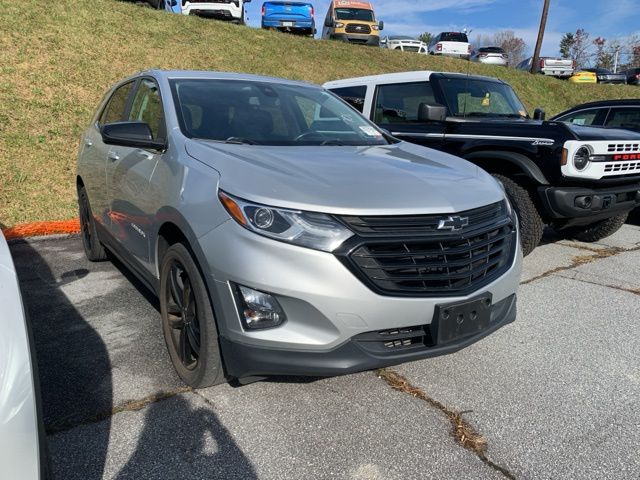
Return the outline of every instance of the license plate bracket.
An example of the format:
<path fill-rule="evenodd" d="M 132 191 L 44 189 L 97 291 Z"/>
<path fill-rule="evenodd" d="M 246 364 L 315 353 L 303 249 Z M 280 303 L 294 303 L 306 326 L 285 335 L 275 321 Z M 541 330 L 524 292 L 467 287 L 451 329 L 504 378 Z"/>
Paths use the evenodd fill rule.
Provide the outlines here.
<path fill-rule="evenodd" d="M 492 295 L 488 293 L 469 300 L 458 302 L 454 302 L 447 304 L 437 305 L 435 309 L 434 320 L 437 324 L 437 345 L 450 343 L 458 340 L 478 333 L 488 328 L 490 324 L 491 317 Z"/>
<path fill-rule="evenodd" d="M 282 21 L 282 26 L 285 27 L 292 27 L 294 26 L 294 22 L 292 21 Z"/>

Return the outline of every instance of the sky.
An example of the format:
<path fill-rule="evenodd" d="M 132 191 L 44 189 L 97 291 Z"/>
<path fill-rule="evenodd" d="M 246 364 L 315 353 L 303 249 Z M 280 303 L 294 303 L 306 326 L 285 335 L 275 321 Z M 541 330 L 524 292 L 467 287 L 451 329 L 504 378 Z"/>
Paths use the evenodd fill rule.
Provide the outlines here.
<path fill-rule="evenodd" d="M 443 31 L 460 31 L 465 28 L 469 31 L 472 44 L 479 34 L 484 37 L 502 30 L 512 30 L 526 41 L 530 54 L 535 44 L 544 0 L 372 0 L 378 20 L 383 20 L 385 24 L 384 34 L 417 35 L 426 31 L 436 34 Z M 551 0 L 549 13 L 542 51 L 543 55 L 552 56 L 558 54 L 558 45 L 563 34 L 581 28 L 589 32 L 591 40 L 599 36 L 609 39 L 621 38 L 640 33 L 640 0 Z M 259 28 L 262 0 L 253 0 L 247 7 L 248 23 Z M 330 0 L 309 0 L 315 7 L 317 29 L 321 28 Z"/>

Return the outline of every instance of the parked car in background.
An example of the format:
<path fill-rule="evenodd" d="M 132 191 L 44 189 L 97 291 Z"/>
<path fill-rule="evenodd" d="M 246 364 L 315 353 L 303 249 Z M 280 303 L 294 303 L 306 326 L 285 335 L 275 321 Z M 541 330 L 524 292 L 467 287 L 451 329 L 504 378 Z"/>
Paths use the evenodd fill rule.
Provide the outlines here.
<path fill-rule="evenodd" d="M 316 34 L 314 14 L 314 8 L 311 3 L 299 2 L 275 1 L 263 2 L 262 9 L 262 16 L 261 25 L 263 29 L 274 29 L 285 32 L 312 36 Z"/>
<path fill-rule="evenodd" d="M 30 327 L 23 305 L 17 276 L 11 255 L 5 238 L 0 231 L 0 301 L 2 305 L 2 335 L 0 335 L 0 465 L 1 477 L 8 479 L 41 480 L 50 478 L 47 458 L 46 437 L 42 423 L 39 386 L 33 341 Z"/>
<path fill-rule="evenodd" d="M 472 52 L 470 59 L 471 61 L 488 64 L 503 66 L 508 66 L 508 57 L 504 50 L 500 47 L 495 47 L 489 46 L 487 47 L 481 47 L 476 50 Z"/>
<path fill-rule="evenodd" d="M 624 70 L 626 71 L 622 72 L 626 76 L 627 80 L 627 83 L 631 85 L 640 85 L 640 68 L 631 68 L 633 69 Z"/>
<path fill-rule="evenodd" d="M 384 22 L 377 22 L 372 3 L 366 1 L 352 0 L 333 0 L 329 7 L 325 18 L 322 36 L 323 39 L 328 39 L 339 40 L 352 43 L 373 46 L 380 46 L 380 32 L 384 27 Z"/>
<path fill-rule="evenodd" d="M 522 259 L 514 213 L 499 182 L 467 161 L 392 138 L 328 91 L 311 84 L 250 75 L 208 72 L 148 71 L 119 82 L 109 91 L 81 138 L 77 170 L 77 185 L 84 250 L 89 260 L 105 260 L 105 247 L 122 260 L 135 275 L 159 296 L 162 326 L 170 357 L 181 379 L 195 388 L 223 382 L 226 376 L 248 381 L 262 375 L 298 375 L 327 376 L 376 368 L 457 351 L 514 320 Z"/>
<path fill-rule="evenodd" d="M 187 15 L 196 15 L 205 17 L 231 21 L 237 23 L 244 24 L 245 12 L 245 4 L 251 2 L 251 0 L 145 0 L 154 8 L 163 9 L 173 13 L 179 13 Z"/>
<path fill-rule="evenodd" d="M 640 158 L 640 134 L 624 130 L 608 130 L 543 120 L 539 109 L 531 120 L 524 106 L 510 86 L 500 79 L 452 73 L 422 72 L 407 72 L 326 82 L 325 87 L 339 95 L 348 94 L 351 99 L 359 95 L 362 100 L 362 111 L 377 124 L 399 138 L 465 158 L 489 172 L 502 182 L 520 220 L 520 236 L 524 253 L 530 253 L 540 241 L 545 223 L 568 235 L 583 241 L 596 241 L 611 235 L 623 225 L 629 212 L 640 204 L 640 162 L 624 162 L 624 155 L 630 154 Z"/>
<path fill-rule="evenodd" d="M 553 117 L 552 120 L 557 121 L 569 122 L 575 125 L 588 126 L 593 126 L 619 129 L 620 128 L 640 132 L 640 100 L 632 99 L 623 99 L 619 100 L 609 100 L 586 103 L 576 106 Z"/>
<path fill-rule="evenodd" d="M 535 72 L 560 78 L 567 78 L 573 75 L 576 65 L 574 60 L 549 57 L 540 57 L 538 64 L 536 65 Z M 531 57 L 518 64 L 516 68 L 527 71 L 531 71 L 532 57 Z"/>
<path fill-rule="evenodd" d="M 582 70 L 584 71 L 578 71 L 568 78 L 568 82 L 577 83 L 596 84 L 598 82 L 596 74 L 592 72 Z"/>
<path fill-rule="evenodd" d="M 409 36 L 386 36 L 381 42 L 381 47 L 393 50 L 399 50 L 407 52 L 413 52 L 427 54 L 428 52 L 428 45 L 420 40 Z"/>
<path fill-rule="evenodd" d="M 597 83 L 610 84 L 627 84 L 627 75 L 623 73 L 614 73 L 607 69 L 601 68 L 585 68 L 584 71 L 591 72 L 597 75 Z"/>
<path fill-rule="evenodd" d="M 466 33 L 462 32 L 442 32 L 434 37 L 431 41 L 428 47 L 429 53 L 433 55 L 440 55 L 451 56 L 469 59 L 471 52 L 471 47 Z"/>

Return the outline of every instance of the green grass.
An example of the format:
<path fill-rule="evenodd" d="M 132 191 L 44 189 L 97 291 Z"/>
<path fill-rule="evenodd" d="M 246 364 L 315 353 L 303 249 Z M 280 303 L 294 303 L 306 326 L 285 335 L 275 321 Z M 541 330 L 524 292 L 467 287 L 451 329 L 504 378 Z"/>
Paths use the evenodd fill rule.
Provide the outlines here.
<path fill-rule="evenodd" d="M 219 70 L 265 74 L 320 83 L 328 80 L 363 75 L 410 70 L 462 71 L 499 77 L 512 84 L 529 109 L 542 105 L 550 116 L 575 104 L 598 99 L 640 96 L 640 88 L 599 85 L 579 85 L 499 67 L 486 66 L 455 59 L 437 58 L 296 37 L 203 19 L 168 14 L 113 0 L 62 0 L 54 2 L 24 0 L 20 2 L 7 2 L 0 10 L 0 177 L 0 223 L 8 226 L 22 222 L 68 218 L 76 215 L 74 178 L 76 153 L 79 137 L 106 89 L 116 81 L 135 72 L 150 68 Z"/>

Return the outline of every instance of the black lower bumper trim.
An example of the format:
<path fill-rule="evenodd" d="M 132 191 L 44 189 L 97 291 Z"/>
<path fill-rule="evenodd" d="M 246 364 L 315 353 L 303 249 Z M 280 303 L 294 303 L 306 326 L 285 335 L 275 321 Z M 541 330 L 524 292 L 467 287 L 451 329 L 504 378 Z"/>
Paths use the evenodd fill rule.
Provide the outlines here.
<path fill-rule="evenodd" d="M 405 351 L 392 352 L 384 355 L 374 354 L 359 345 L 357 340 L 351 339 L 336 348 L 326 351 L 297 351 L 263 348 L 234 342 L 224 337 L 219 338 L 225 365 L 228 375 L 235 378 L 275 375 L 292 376 L 315 376 L 322 377 L 339 375 L 386 367 L 412 361 L 453 353 L 462 349 L 480 340 L 505 325 L 514 321 L 516 317 L 516 296 L 515 294 L 491 306 L 491 319 L 488 328 L 476 334 L 445 345 L 438 345 Z"/>
<path fill-rule="evenodd" d="M 594 222 L 597 218 L 605 218 L 629 211 L 640 205 L 640 184 L 629 184 L 620 186 L 601 189 L 592 189 L 580 187 L 540 187 L 539 192 L 547 211 L 552 218 L 560 219 L 588 217 L 593 217 Z"/>

